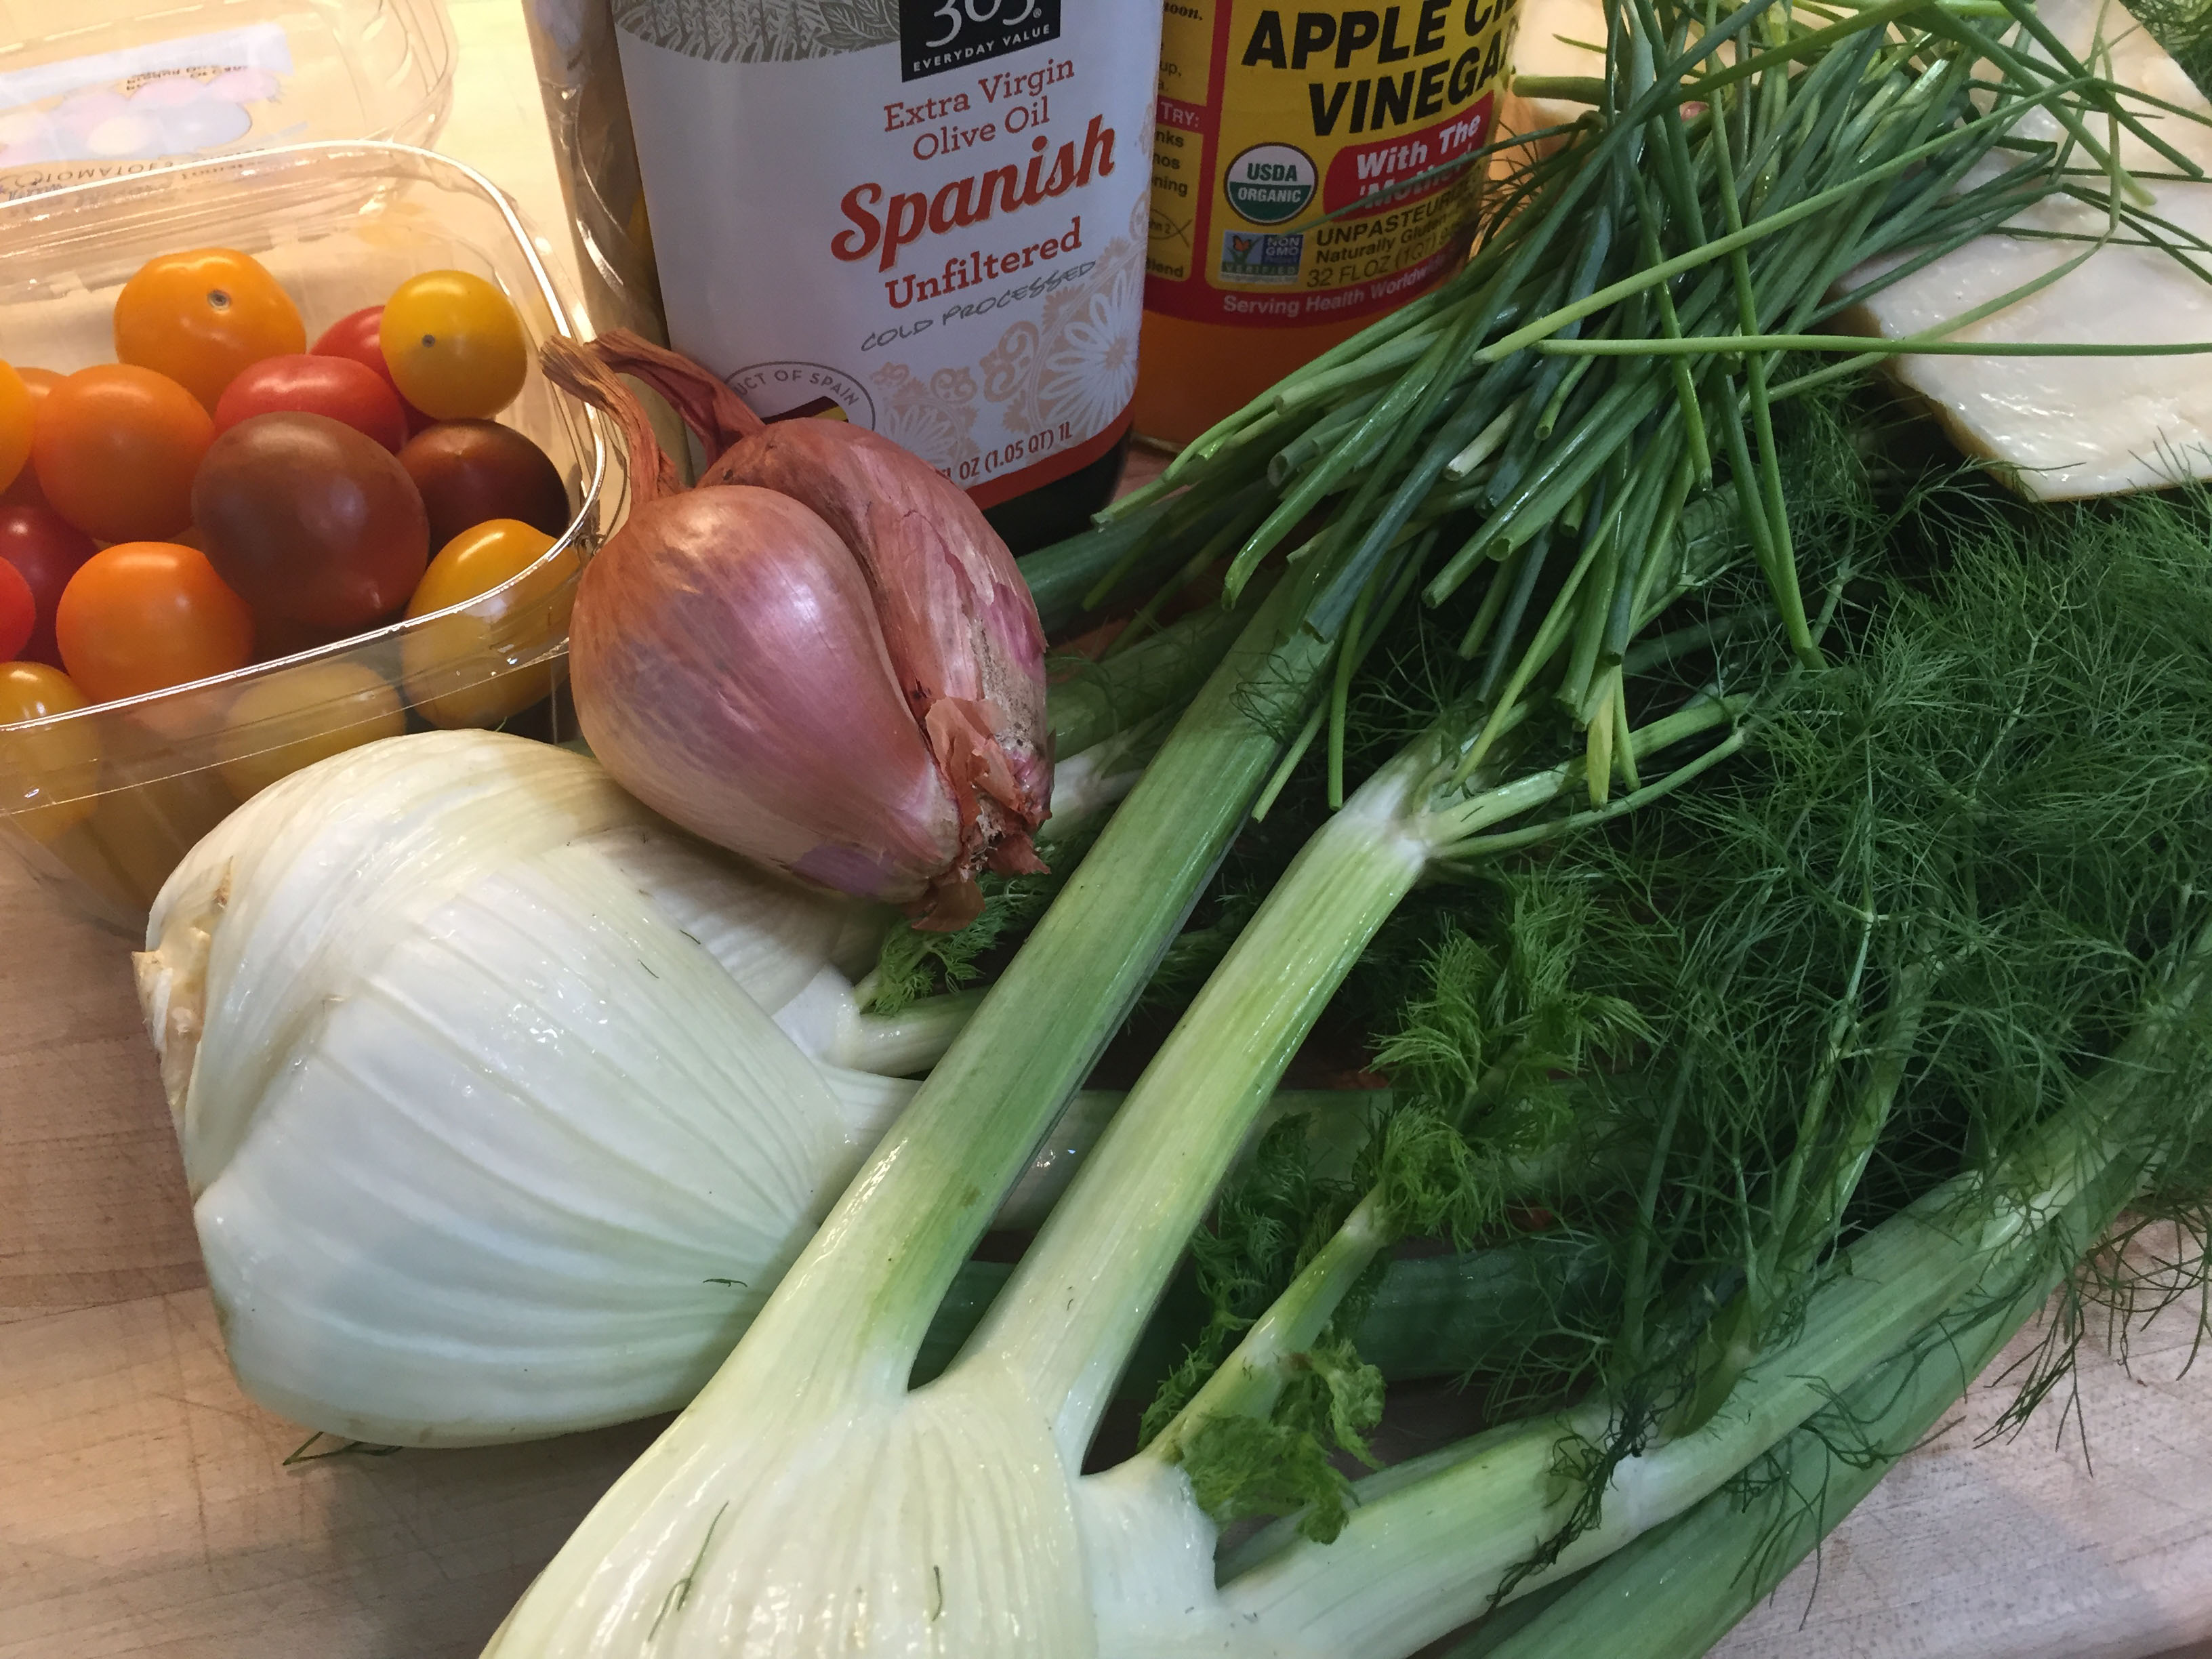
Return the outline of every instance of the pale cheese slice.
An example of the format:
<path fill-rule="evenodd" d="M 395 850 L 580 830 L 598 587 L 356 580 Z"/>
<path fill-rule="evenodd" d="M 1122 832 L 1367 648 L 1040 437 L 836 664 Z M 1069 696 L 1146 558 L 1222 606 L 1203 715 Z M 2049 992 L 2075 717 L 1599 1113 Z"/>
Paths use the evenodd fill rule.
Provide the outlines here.
<path fill-rule="evenodd" d="M 1932 407 L 1962 449 L 1993 459 L 2021 493 L 2040 499 L 2078 498 L 2212 477 L 2212 356 L 2043 357 L 1918 356 L 1893 359 L 1892 372 Z M 2101 248 L 2075 270 L 1953 337 L 2000 342 L 2066 342 L 2118 344 L 2212 341 L 2212 287 L 2159 248 L 2112 245 Z M 1964 246 L 1860 307 L 1860 329 L 1896 337 L 1933 328 L 2054 268 L 2080 251 L 2080 243 L 1993 234 Z M 2212 115 L 2212 106 L 2143 27 L 2114 0 L 2043 0 L 2040 18 L 2084 61 L 2100 35 L 2112 79 L 2182 107 Z M 2152 214 L 2212 243 L 2212 182 L 2148 181 Z M 2166 143 L 2212 173 L 2212 128 L 2138 104 L 2131 107 Z M 2106 215 L 2079 201 L 2050 199 L 2011 222 L 2022 228 L 2096 235 L 2106 227 Z M 2123 132 L 2118 153 L 2128 168 L 2172 174 L 2174 167 L 2142 140 Z M 2037 115 L 2030 137 L 2055 137 L 2057 123 Z"/>
<path fill-rule="evenodd" d="M 1598 77 L 1605 73 L 1604 47 L 1607 27 L 1604 0 L 1522 0 L 1511 53 L 1513 72 L 1500 108 L 1499 130 L 1509 134 L 1536 131 L 1571 123 L 1588 112 L 1588 105 L 1558 99 L 1523 97 L 1510 88 L 1510 80 L 1523 76 L 1562 77 Z"/>
<path fill-rule="evenodd" d="M 1892 373 L 1928 403 L 1963 450 L 1993 459 L 2022 493 L 2045 499 L 2088 496 L 2212 477 L 2212 356 L 2051 357 L 1919 356 L 1893 360 Z M 1958 339 L 2124 344 L 2212 341 L 2212 287 L 2158 248 L 2108 246 L 2050 287 L 1955 333 Z M 1937 326 L 2051 270 L 2081 250 L 2079 243 L 1998 234 L 1981 237 L 1900 282 L 1844 319 L 1845 327 L 1896 337 Z M 2044 0 L 2040 17 L 2077 56 L 2100 44 L 2112 78 L 2182 107 L 2212 115 L 2212 105 L 2118 0 Z M 1586 76 L 1602 74 L 1603 0 L 1524 0 L 1513 56 L 1518 76 Z M 2212 183 L 2152 180 L 2152 213 L 2212 243 Z M 2171 146 L 2212 172 L 2212 128 L 2141 105 L 2134 109 Z M 2028 229 L 2096 234 L 2106 222 L 2096 209 L 2070 200 L 2048 202 L 2013 222 Z M 1583 105 L 1514 95 L 1504 100 L 1500 123 L 1505 132 L 1528 131 L 1575 119 Z M 2173 167 L 2142 140 L 2123 133 L 2119 154 L 2129 168 L 2171 174 Z M 2057 124 L 2040 115 L 2023 125 L 2027 137 L 2053 137 Z"/>

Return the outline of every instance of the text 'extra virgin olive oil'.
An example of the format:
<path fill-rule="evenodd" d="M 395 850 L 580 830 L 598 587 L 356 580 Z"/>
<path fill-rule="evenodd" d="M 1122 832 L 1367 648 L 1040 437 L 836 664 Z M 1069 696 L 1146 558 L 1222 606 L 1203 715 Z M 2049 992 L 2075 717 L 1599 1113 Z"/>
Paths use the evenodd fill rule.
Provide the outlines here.
<path fill-rule="evenodd" d="M 1138 428 L 1146 437 L 1184 444 L 1297 367 L 1443 279 L 1464 259 L 1476 220 L 1510 50 L 1517 0 L 1415 0 L 1401 4 L 1290 8 L 1234 0 L 1166 0 L 1159 77 Z"/>
<path fill-rule="evenodd" d="M 1160 11 L 1139 0 L 614 0 L 614 17 L 671 343 L 722 376 L 764 417 L 842 416 L 896 439 L 969 492 L 1018 550 L 1073 532 L 1112 494 L 1128 441 L 1141 314 Z"/>

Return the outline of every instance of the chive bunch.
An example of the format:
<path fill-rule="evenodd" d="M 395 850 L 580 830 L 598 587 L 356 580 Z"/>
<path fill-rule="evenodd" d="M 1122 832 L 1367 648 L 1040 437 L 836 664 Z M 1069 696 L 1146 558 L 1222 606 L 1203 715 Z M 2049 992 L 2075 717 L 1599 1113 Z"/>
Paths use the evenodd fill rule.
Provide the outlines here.
<path fill-rule="evenodd" d="M 1328 801 L 1341 804 L 1349 688 L 1362 658 L 1416 588 L 1430 605 L 1480 593 L 1457 648 L 1475 661 L 1490 721 L 1463 763 L 1471 776 L 1530 690 L 1547 693 L 1584 733 L 1591 799 L 1638 783 L 1621 667 L 1634 631 L 1701 577 L 1682 556 L 1684 504 L 1715 483 L 1732 495 L 1788 641 L 1801 662 L 1820 659 L 1783 499 L 1773 405 L 1896 352 L 1993 349 L 1942 337 L 2057 281 L 2115 238 L 2151 242 L 2195 263 L 2117 155 L 2124 131 L 2192 179 L 2202 173 L 2147 122 L 2175 112 L 2096 73 L 2041 22 L 2029 0 L 1886 0 L 1881 4 L 1619 0 L 1599 76 L 1522 84 L 1522 90 L 1587 101 L 1589 112 L 1568 126 L 1513 137 L 1485 153 L 1513 160 L 1494 190 L 1472 260 L 1446 284 L 1308 365 L 1188 446 L 1156 483 L 1109 507 L 1098 531 L 1030 562 L 1047 605 L 1102 602 L 1126 582 L 1164 579 L 1130 635 L 1140 636 L 1165 596 L 1223 563 L 1232 599 L 1274 552 L 1325 570 L 1311 621 L 1334 642 L 1326 690 L 1283 759 L 1262 811 L 1326 726 Z M 2055 194 L 2094 204 L 2106 227 L 2042 275 L 1921 335 L 1886 342 L 1832 332 L 1874 295 Z M 1784 352 L 1842 352 L 1835 364 L 1778 379 Z M 2013 351 L 2124 350 L 2047 344 Z"/>

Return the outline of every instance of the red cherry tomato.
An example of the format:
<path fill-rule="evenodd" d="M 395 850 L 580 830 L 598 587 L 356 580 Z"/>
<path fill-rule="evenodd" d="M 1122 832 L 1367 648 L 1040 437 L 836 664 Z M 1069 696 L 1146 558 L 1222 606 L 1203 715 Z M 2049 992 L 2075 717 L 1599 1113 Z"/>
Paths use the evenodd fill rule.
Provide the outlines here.
<path fill-rule="evenodd" d="M 407 441 L 407 420 L 399 398 L 386 380 L 356 361 L 341 357 L 303 354 L 268 358 L 246 368 L 226 388 L 213 414 L 216 435 L 261 413 L 293 412 L 321 415 L 349 425 L 394 453 Z"/>
<path fill-rule="evenodd" d="M 204 554 L 178 544 L 144 541 L 118 544 L 96 553 L 72 578 L 57 610 L 57 634 L 69 678 L 94 702 L 104 702 L 196 681 L 244 666 L 252 659 L 252 618 L 244 601 L 221 580 Z"/>
<path fill-rule="evenodd" d="M 349 359 L 372 369 L 400 400 L 410 436 L 434 422 L 432 417 L 406 401 L 399 392 L 380 344 L 383 306 L 364 307 L 335 322 L 314 342 L 311 355 Z"/>
<path fill-rule="evenodd" d="M 38 621 L 37 611 L 30 585 L 11 563 L 0 560 L 0 660 L 11 661 L 20 659 Z"/>
<path fill-rule="evenodd" d="M 61 595 L 72 575 L 97 549 L 94 540 L 44 505 L 0 505 L 0 558 L 24 578 L 31 593 L 36 616 L 35 626 L 27 642 L 14 653 L 18 658 L 60 667 L 61 660 L 54 631 L 54 617 Z"/>
<path fill-rule="evenodd" d="M 125 541 L 166 538 L 185 529 L 191 521 L 190 498 L 193 476 L 215 435 L 209 414 L 183 386 L 149 368 L 109 363 L 76 371 L 52 390 L 39 410 L 33 446 L 33 463 L 47 500 L 64 518 L 100 540 Z"/>
<path fill-rule="evenodd" d="M 230 380 L 247 365 L 270 356 L 301 352 L 305 345 L 304 325 L 290 298 L 270 272 L 252 257 L 232 249 L 207 248 L 160 256 L 147 262 L 118 293 L 112 323 L 118 361 L 151 368 L 179 382 L 210 412 Z"/>
<path fill-rule="evenodd" d="M 27 461 L 9 486 L 0 491 L 0 504 L 46 505 L 46 498 L 39 484 L 34 465 Z M 64 377 L 57 372 L 43 368 L 18 367 L 17 372 L 33 401 L 34 434 L 38 410 L 42 405 L 46 394 Z"/>

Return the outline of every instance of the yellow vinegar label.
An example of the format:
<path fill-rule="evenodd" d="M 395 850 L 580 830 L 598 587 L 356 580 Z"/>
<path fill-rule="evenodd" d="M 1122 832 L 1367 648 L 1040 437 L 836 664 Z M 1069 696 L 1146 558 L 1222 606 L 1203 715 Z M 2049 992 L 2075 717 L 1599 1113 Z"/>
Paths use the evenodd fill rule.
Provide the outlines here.
<path fill-rule="evenodd" d="M 1486 171 L 1478 154 L 1492 141 L 1499 80 L 1510 69 L 1510 35 L 1519 0 L 1422 0 L 1398 5 L 1294 9 L 1232 0 L 1166 0 L 1158 88 L 1145 302 L 1147 309 L 1191 319 L 1279 326 L 1310 325 L 1382 312 L 1434 280 L 1466 252 Z"/>

